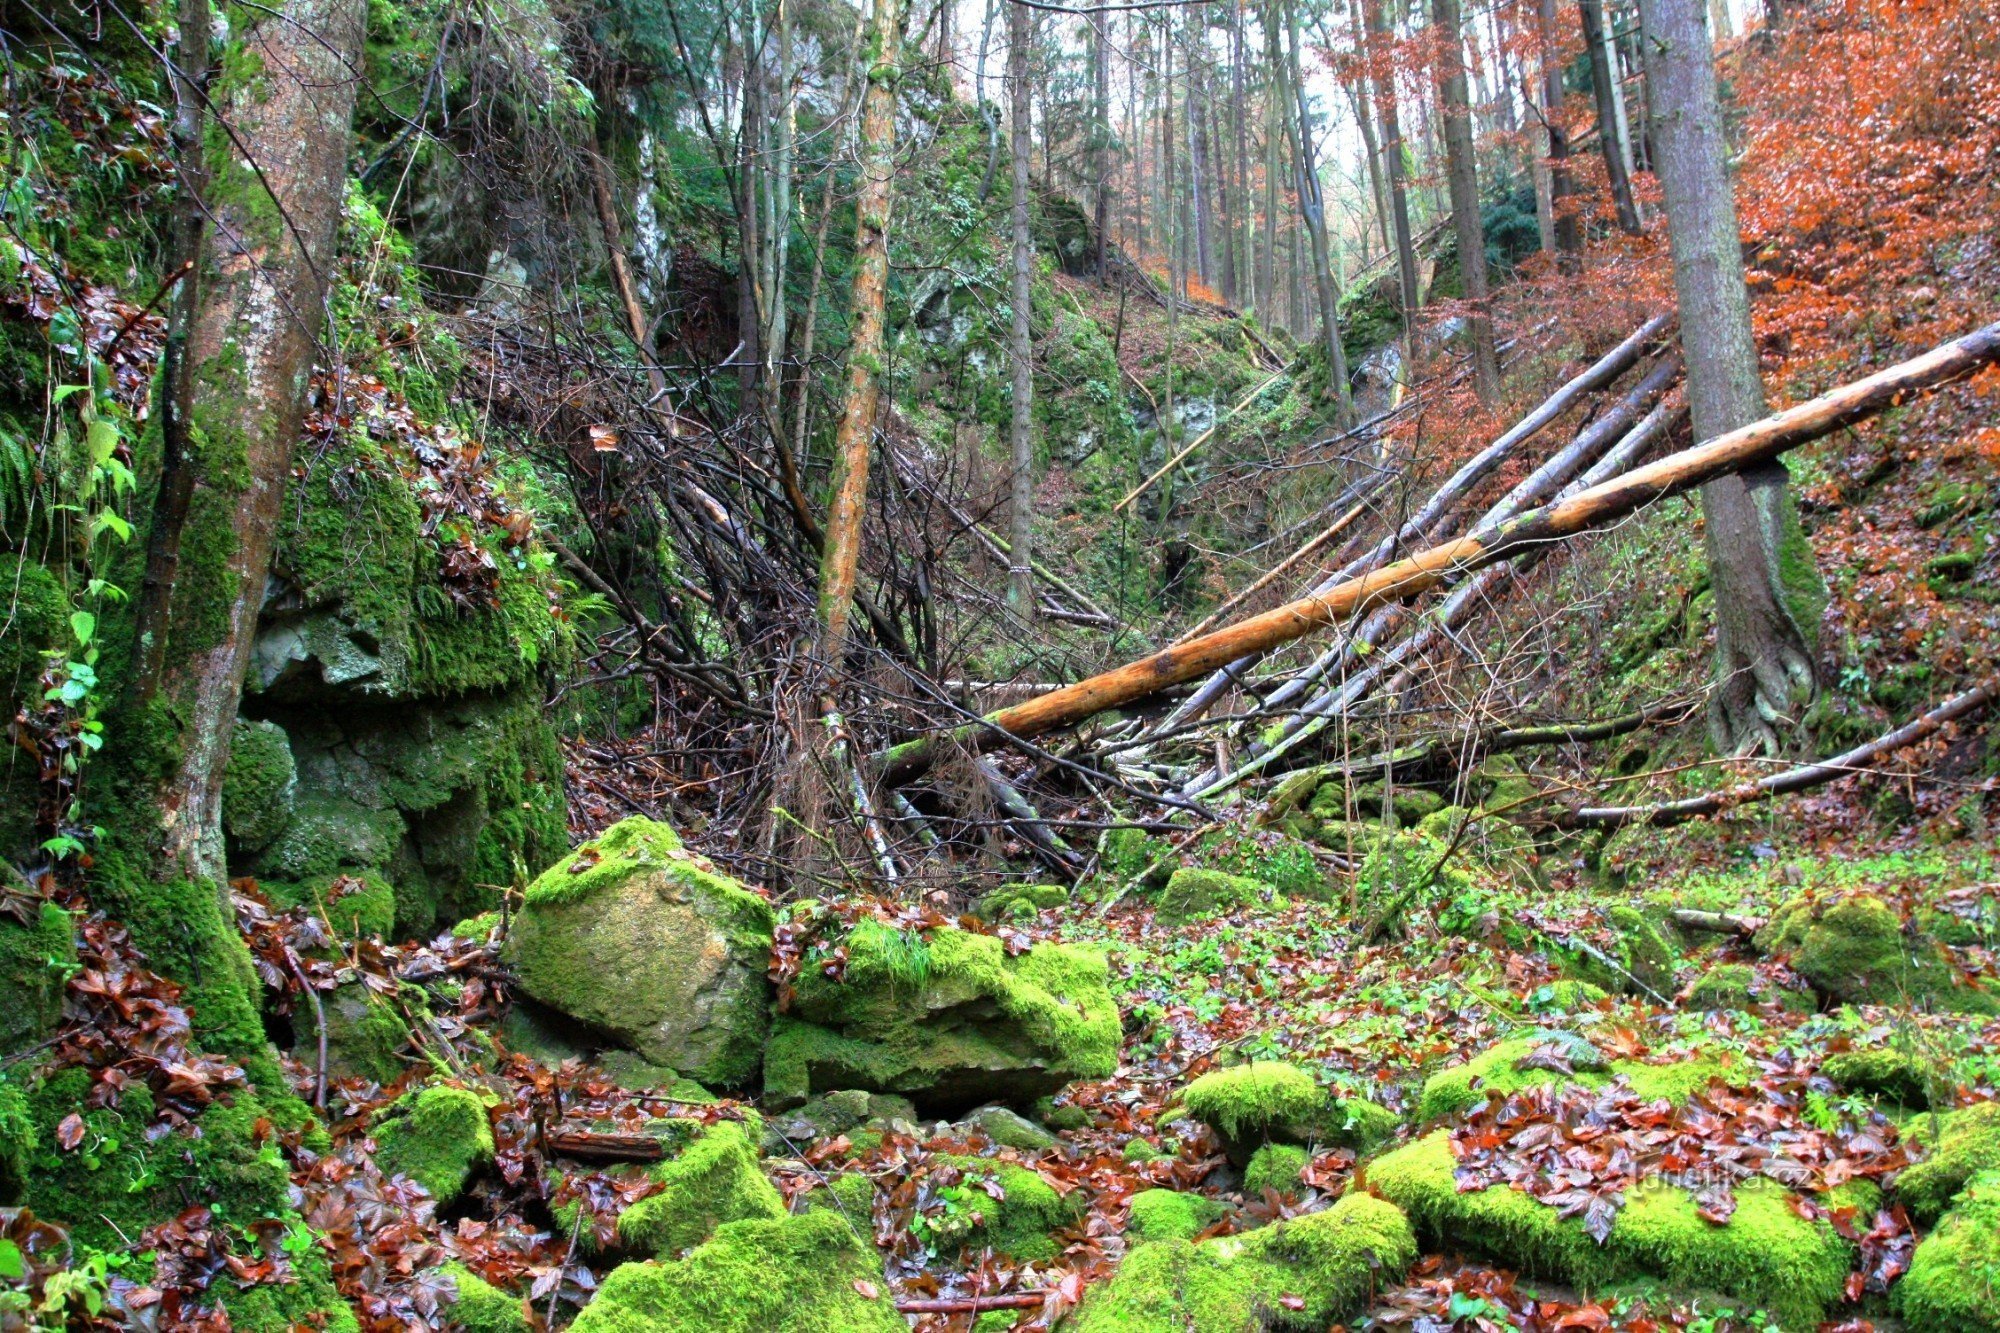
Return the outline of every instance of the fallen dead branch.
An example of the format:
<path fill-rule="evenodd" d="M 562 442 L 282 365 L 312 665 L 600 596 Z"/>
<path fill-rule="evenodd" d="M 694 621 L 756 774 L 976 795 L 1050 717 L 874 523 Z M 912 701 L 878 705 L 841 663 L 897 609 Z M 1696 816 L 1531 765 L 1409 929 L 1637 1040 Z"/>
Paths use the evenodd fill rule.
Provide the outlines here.
<path fill-rule="evenodd" d="M 995 713 L 949 735 L 959 745 L 977 751 L 1065 727 L 1304 636 L 1362 611 L 1423 592 L 1456 573 L 1486 567 L 1621 519 L 1646 505 L 1764 461 L 1891 406 L 1914 392 L 1956 380 L 2000 358 L 2000 323 L 1995 323 L 1905 362 L 1501 524 L 1425 551 L 1327 590 Z M 923 770 L 935 758 L 945 737 L 933 735 L 902 743 L 882 755 L 884 780 L 897 781 Z"/>
<path fill-rule="evenodd" d="M 1750 937 L 1766 923 L 1763 918 L 1692 909 L 1674 909 L 1670 915 L 1675 924 L 1683 929 L 1699 932 Z"/>

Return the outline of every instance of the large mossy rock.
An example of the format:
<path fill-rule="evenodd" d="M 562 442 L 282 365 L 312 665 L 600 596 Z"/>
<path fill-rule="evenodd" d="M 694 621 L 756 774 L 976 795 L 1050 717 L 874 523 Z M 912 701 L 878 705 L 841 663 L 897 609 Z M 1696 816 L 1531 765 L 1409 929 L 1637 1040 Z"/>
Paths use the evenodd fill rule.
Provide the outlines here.
<path fill-rule="evenodd" d="M 1181 1100 L 1188 1114 L 1216 1131 L 1232 1161 L 1243 1166 L 1265 1142 L 1299 1145 L 1343 1145 L 1367 1150 L 1392 1136 L 1400 1120 L 1393 1112 L 1361 1097 L 1333 1095 L 1305 1070 L 1279 1061 L 1255 1061 L 1201 1075 L 1182 1092 Z"/>
<path fill-rule="evenodd" d="M 725 1223 L 709 1240 L 679 1260 L 625 1263 L 608 1274 L 597 1294 L 571 1326 L 572 1333 L 906 1333 L 905 1320 L 895 1312 L 875 1251 L 838 1210 L 815 1208 L 799 1215 Z"/>
<path fill-rule="evenodd" d="M 1748 1086 L 1753 1073 L 1726 1053 L 1677 1059 L 1665 1064 L 1649 1064 L 1634 1060 L 1607 1060 L 1589 1041 L 1569 1031 L 1546 1029 L 1502 1041 L 1466 1063 L 1443 1070 L 1426 1080 L 1417 1108 L 1418 1122 L 1460 1115 L 1484 1104 L 1490 1096 L 1510 1094 L 1528 1087 L 1566 1082 L 1601 1088 L 1619 1077 L 1643 1097 L 1680 1102 L 1718 1080 L 1732 1086 Z M 1537 1057 L 1544 1053 L 1559 1056 L 1572 1072 L 1564 1074 Z"/>
<path fill-rule="evenodd" d="M 32 1047 L 49 1035 L 61 1018 L 66 977 L 76 958 L 71 915 L 56 904 L 45 902 L 34 908 L 32 918 L 27 924 L 0 912 L 0 995 L 6 998 L 0 1006 L 0 1057 Z"/>
<path fill-rule="evenodd" d="M 371 1131 L 377 1145 L 376 1162 L 386 1175 L 403 1175 L 419 1183 L 443 1207 L 457 1201 L 474 1173 L 494 1162 L 496 1147 L 485 1100 L 470 1089 L 441 1083 L 407 1093 L 384 1111 Z"/>
<path fill-rule="evenodd" d="M 1867 893 L 1847 893 L 1823 897 L 1801 896 L 1782 907 L 1755 935 L 1756 946 L 1765 953 L 1786 956 L 1792 969 L 1829 1003 L 1911 1004 L 1984 1013 L 1997 1011 L 1994 996 L 1959 984 L 1945 952 L 1934 938 L 1906 925 L 1897 912 L 1885 900 Z"/>
<path fill-rule="evenodd" d="M 846 959 L 837 977 L 809 963 L 798 977 L 790 1013 L 775 1021 L 765 1053 L 765 1103 L 778 1110 L 800 1105 L 816 1092 L 855 1088 L 907 1096 L 925 1114 L 956 1115 L 989 1101 L 1024 1106 L 1077 1078 L 1105 1078 L 1115 1070 L 1121 1030 L 1103 953 L 1084 947 L 1041 944 L 1013 956 L 998 937 L 942 927 L 920 937 L 864 920 L 841 943 Z"/>
<path fill-rule="evenodd" d="M 1972 1179 L 1938 1227 L 1917 1246 L 1908 1271 L 1894 1289 L 1894 1300 L 1909 1333 L 1993 1333 L 2000 1328 L 2000 1171 L 1988 1171 Z"/>
<path fill-rule="evenodd" d="M 529 996 L 603 1034 L 609 1041 L 714 1088 L 740 1085 L 756 1073 L 768 1023 L 769 991 L 767 972 L 775 922 L 766 900 L 714 870 L 663 823 L 636 817 L 622 821 L 547 870 L 529 886 L 504 953 Z"/>
<path fill-rule="evenodd" d="M 1418 1253 L 1409 1223 L 1395 1206 L 1367 1194 L 1351 1193 L 1326 1210 L 1243 1234 L 1194 1243 L 1181 1239 L 1163 1239 L 1133 1247 L 1109 1282 L 1093 1287 L 1067 1328 L 1079 1333 L 1259 1333 L 1274 1329 L 1321 1329 L 1355 1311 L 1377 1289 L 1396 1284 Z"/>
<path fill-rule="evenodd" d="M 1240 908 L 1256 906 L 1271 894 L 1272 886 L 1260 880 L 1219 870 L 1196 867 L 1185 867 L 1174 872 L 1158 896 L 1157 919 L 1164 924 L 1180 924 Z"/>
<path fill-rule="evenodd" d="M 1915 1220 L 1928 1225 L 1945 1212 L 1954 1197 L 1976 1174 L 2000 1170 L 2000 1103 L 1986 1102 L 1936 1115 L 1916 1115 L 1904 1127 L 1905 1138 L 1924 1149 L 1923 1157 L 1899 1174 L 1895 1186 L 1897 1197 Z"/>
<path fill-rule="evenodd" d="M 1449 1129 L 1440 1129 L 1369 1164 L 1365 1172 L 1369 1188 L 1405 1210 L 1426 1244 L 1477 1253 L 1527 1275 L 1563 1282 L 1588 1290 L 1625 1279 L 1650 1278 L 1681 1289 L 1712 1291 L 1765 1307 L 1785 1328 L 1812 1328 L 1842 1298 L 1855 1249 L 1829 1223 L 1802 1218 L 1788 1189 L 1759 1177 L 1736 1187 L 1737 1209 L 1727 1224 L 1718 1226 L 1701 1218 L 1689 1192 L 1661 1181 L 1656 1188 L 1629 1191 L 1604 1244 L 1590 1238 L 1580 1217 L 1563 1219 L 1556 1209 L 1507 1184 L 1460 1192 Z M 1834 1201 L 1864 1206 L 1876 1196 L 1872 1185 L 1851 1185 L 1832 1196 Z"/>
<path fill-rule="evenodd" d="M 753 1140 L 738 1121 L 720 1121 L 702 1131 L 682 1152 L 649 1172 L 660 1188 L 621 1212 L 616 1224 L 619 1243 L 631 1251 L 668 1259 L 705 1241 L 722 1223 L 782 1218 L 786 1211 L 781 1196 L 761 1170 Z"/>

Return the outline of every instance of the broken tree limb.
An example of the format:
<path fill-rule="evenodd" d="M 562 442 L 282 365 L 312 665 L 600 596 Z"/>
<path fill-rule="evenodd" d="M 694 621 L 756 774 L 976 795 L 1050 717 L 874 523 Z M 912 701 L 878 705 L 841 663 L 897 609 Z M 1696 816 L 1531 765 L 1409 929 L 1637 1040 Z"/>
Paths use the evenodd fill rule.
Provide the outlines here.
<path fill-rule="evenodd" d="M 1400 550 L 1426 538 L 1432 528 L 1516 449 L 1570 409 L 1583 395 L 1609 384 L 1636 362 L 1647 346 L 1671 325 L 1670 316 L 1654 317 L 1581 374 L 1561 386 L 1549 398 L 1460 467 L 1416 513 L 1367 552 L 1317 584 L 1306 599 L 1323 596 L 1342 584 L 1363 576 Z M 1227 663 L 1160 724 L 1159 730 L 1171 729 L 1199 715 L 1227 690 L 1228 685 L 1253 663 L 1254 651 Z"/>
<path fill-rule="evenodd" d="M 1499 526 L 1437 546 L 1324 591 L 1002 710 L 967 726 L 902 743 L 883 754 L 883 778 L 895 782 L 923 770 L 948 743 L 978 751 L 1063 728 L 1311 633 L 1367 609 L 1426 591 L 1450 575 L 1498 563 L 1614 522 L 1650 504 L 1769 459 L 1876 413 L 1914 393 L 1962 378 L 2000 359 L 2000 322 L 1781 412 L 1527 513 Z"/>
<path fill-rule="evenodd" d="M 1877 759 L 1930 737 L 1949 723 L 1982 711 L 2000 692 L 1994 685 L 1982 685 L 1960 694 L 1902 726 L 1866 744 L 1817 763 L 1800 766 L 1757 780 L 1682 800 L 1648 805 L 1573 809 L 1557 816 L 1553 823 L 1563 828 L 1619 828 L 1635 825 L 1664 827 L 1723 812 L 1736 806 L 1809 789 L 1869 768 Z"/>
<path fill-rule="evenodd" d="M 1243 410 L 1268 388 L 1284 376 L 1287 370 L 1281 368 L 1259 384 L 1223 414 L 1208 428 L 1166 461 L 1160 468 L 1143 480 L 1114 505 L 1110 513 L 1115 514 L 1124 509 L 1214 435 L 1228 418 Z"/>
<path fill-rule="evenodd" d="M 1766 922 L 1763 918 L 1691 909 L 1673 909 L 1670 915 L 1675 924 L 1684 930 L 1747 937 L 1753 936 Z"/>

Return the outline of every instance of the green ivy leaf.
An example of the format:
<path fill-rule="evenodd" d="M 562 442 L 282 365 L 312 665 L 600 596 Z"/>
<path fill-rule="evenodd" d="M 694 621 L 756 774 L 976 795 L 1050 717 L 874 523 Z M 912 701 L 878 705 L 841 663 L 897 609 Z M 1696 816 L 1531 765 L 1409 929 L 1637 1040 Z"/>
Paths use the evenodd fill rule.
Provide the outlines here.
<path fill-rule="evenodd" d="M 81 646 L 88 646 L 93 639 L 97 625 L 96 617 L 91 612 L 79 610 L 71 613 L 69 621 L 77 642 Z"/>

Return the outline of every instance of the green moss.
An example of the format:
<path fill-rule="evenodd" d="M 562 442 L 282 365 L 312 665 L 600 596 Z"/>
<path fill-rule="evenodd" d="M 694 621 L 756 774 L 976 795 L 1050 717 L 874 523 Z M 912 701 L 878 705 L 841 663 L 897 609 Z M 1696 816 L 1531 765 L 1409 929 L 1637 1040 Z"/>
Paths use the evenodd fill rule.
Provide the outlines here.
<path fill-rule="evenodd" d="M 457 1263 L 447 1264 L 444 1270 L 455 1286 L 457 1298 L 450 1310 L 450 1317 L 455 1326 L 469 1333 L 529 1333 L 532 1323 L 525 1310 L 522 1298 L 496 1288 Z"/>
<path fill-rule="evenodd" d="M 1271 887 L 1261 881 L 1220 871 L 1193 867 L 1185 867 L 1174 872 L 1159 896 L 1157 908 L 1158 919 L 1164 924 L 1177 924 L 1241 907 L 1255 906 L 1269 894 Z"/>
<path fill-rule="evenodd" d="M 871 1227 L 876 1193 L 874 1182 L 865 1174 L 855 1171 L 834 1175 L 806 1194 L 807 1208 L 828 1208 L 839 1212 L 854 1226 L 866 1232 Z"/>
<path fill-rule="evenodd" d="M 1563 979 L 1538 988 L 1527 997 L 1527 1007 L 1534 1012 L 1571 1014 L 1594 1009 L 1609 998 L 1608 992 L 1591 982 L 1573 979 Z"/>
<path fill-rule="evenodd" d="M 1426 1081 L 1417 1109 L 1418 1121 L 1461 1115 L 1485 1103 L 1490 1095 L 1507 1095 L 1527 1087 L 1566 1082 L 1601 1088 L 1619 1076 L 1642 1097 L 1679 1102 L 1718 1079 L 1736 1086 L 1748 1079 L 1745 1070 L 1727 1053 L 1680 1059 L 1658 1065 L 1626 1060 L 1611 1061 L 1592 1069 L 1589 1057 L 1566 1052 L 1576 1073 L 1567 1076 L 1552 1070 L 1519 1067 L 1519 1062 L 1548 1041 L 1578 1042 L 1572 1034 L 1546 1033 L 1505 1040 L 1464 1064 L 1441 1071 Z"/>
<path fill-rule="evenodd" d="M 1921 933 L 1905 931 L 1899 914 L 1881 898 L 1865 893 L 1841 893 L 1827 898 L 1800 897 L 1782 907 L 1755 936 L 1755 943 L 1767 954 L 1786 955 L 1792 968 L 1818 993 L 1835 1002 L 1932 1005 L 1974 1012 L 1993 1012 L 1996 1004 L 1990 995 L 1957 985 L 1951 966 L 1936 941 Z"/>
<path fill-rule="evenodd" d="M 1172 845 L 1136 826 L 1109 829 L 1102 835 L 1099 846 L 1100 870 L 1105 875 L 1118 881 L 1127 881 L 1143 873 L 1164 857 L 1168 859 L 1168 874 L 1172 867 Z"/>
<path fill-rule="evenodd" d="M 406 988 L 393 999 L 375 995 L 364 983 L 357 981 L 343 984 L 321 998 L 326 1023 L 329 1072 L 336 1077 L 362 1077 L 378 1083 L 392 1083 L 404 1070 L 403 1050 L 409 1045 L 412 1024 L 402 1011 L 406 1007 L 421 1016 L 425 1011 L 421 990 Z M 293 1016 L 298 1035 L 293 1051 L 302 1058 L 317 1059 L 318 1015 L 310 1004 L 300 1004 Z"/>
<path fill-rule="evenodd" d="M 1054 1233 L 1075 1222 L 1081 1211 L 1082 1199 L 1063 1196 L 1034 1170 L 1017 1164 L 978 1157 L 951 1156 L 943 1159 L 964 1172 L 963 1183 L 943 1187 L 938 1193 L 961 1209 L 961 1216 L 980 1219 L 959 1228 L 954 1237 L 970 1249 L 989 1248 L 1018 1260 L 1044 1262 L 1055 1259 L 1061 1251 Z M 995 1198 L 989 1184 L 998 1187 L 999 1197 Z"/>
<path fill-rule="evenodd" d="M 1277 1061 L 1254 1061 L 1202 1075 L 1186 1088 L 1181 1097 L 1189 1113 L 1229 1140 L 1260 1141 L 1269 1136 L 1302 1143 L 1312 1136 L 1328 1110 L 1327 1092 L 1308 1071 Z"/>
<path fill-rule="evenodd" d="M 895 1313 L 874 1251 L 841 1216 L 826 1209 L 777 1219 L 733 1222 L 719 1226 L 711 1239 L 678 1261 L 623 1264 L 611 1273 L 571 1327 L 573 1333 L 904 1333 L 905 1321 Z"/>
<path fill-rule="evenodd" d="M 906 1094 L 922 1105 L 962 1108 L 1001 1098 L 1021 1102 L 1056 1090 L 1071 1079 L 1105 1077 L 1115 1069 L 1121 1030 L 1103 953 L 1092 948 L 1043 944 L 1011 957 L 999 938 L 950 928 L 933 930 L 918 951 L 892 930 L 856 930 L 845 942 L 848 964 L 838 980 L 808 966 L 796 986 L 792 1016 L 777 1019 L 765 1050 L 765 1097 L 775 1107 L 795 1106 L 816 1090 L 852 1088 Z"/>
<path fill-rule="evenodd" d="M 1761 995 L 1769 992 L 1753 967 L 1746 964 L 1721 964 L 1711 968 L 1698 979 L 1689 991 L 1686 1002 L 1687 1007 L 1698 1010 L 1748 1011 L 1757 1007 Z"/>
<path fill-rule="evenodd" d="M 530 884 L 505 950 L 528 994 L 613 1038 L 647 1058 L 717 1088 L 742 1084 L 758 1067 L 766 1029 L 769 991 L 766 973 L 774 926 L 770 904 L 684 848 L 672 827 L 656 821 L 636 817 L 622 821 L 547 870 Z"/>
<path fill-rule="evenodd" d="M 0 1008 L 0 1056 L 23 1050 L 43 1040 L 61 1020 L 65 982 L 77 962 L 70 913 L 50 902 L 41 903 L 31 924 L 21 924 L 9 916 L 0 915 L 0 994 L 6 997 Z"/>
<path fill-rule="evenodd" d="M 1110 1281 L 1092 1288 L 1072 1320 L 1077 1333 L 1258 1333 L 1270 1329 L 1319 1329 L 1353 1312 L 1377 1290 L 1397 1283 L 1417 1253 L 1409 1224 L 1397 1209 L 1377 1198 L 1352 1193 L 1327 1210 L 1242 1235 L 1218 1238 L 1196 1244 L 1173 1238 L 1132 1248 Z"/>
<path fill-rule="evenodd" d="M 1904 1137 L 1925 1149 L 1925 1156 L 1899 1174 L 1893 1189 L 1912 1217 L 1926 1225 L 1943 1214 L 1956 1194 L 1977 1174 L 2000 1169 L 2000 1103 L 1986 1102 L 1936 1115 L 1916 1115 L 1904 1125 Z"/>
<path fill-rule="evenodd" d="M 1387 837 L 1377 839 L 1369 849 L 1356 876 L 1355 891 L 1357 904 L 1366 912 L 1398 916 L 1410 907 L 1448 901 L 1473 889 L 1473 882 L 1459 858 L 1448 854 L 1448 845 L 1418 830 L 1399 830 Z"/>
<path fill-rule="evenodd" d="M 1826 1223 L 1801 1219 L 1783 1188 L 1761 1178 L 1738 1185 L 1736 1213 L 1721 1227 L 1701 1219 L 1689 1194 L 1661 1183 L 1630 1191 L 1605 1244 L 1600 1246 L 1586 1234 L 1581 1219 L 1561 1219 L 1554 1209 L 1507 1185 L 1460 1193 L 1448 1130 L 1439 1130 L 1370 1164 L 1365 1172 L 1367 1187 L 1405 1209 L 1426 1241 L 1472 1250 L 1527 1274 L 1569 1283 L 1588 1291 L 1624 1277 L 1651 1276 L 1675 1286 L 1716 1291 L 1766 1307 L 1787 1326 L 1812 1327 L 1841 1297 L 1854 1252 Z"/>
<path fill-rule="evenodd" d="M 225 831 L 234 844 L 251 849 L 264 847 L 279 835 L 291 818 L 297 775 L 287 735 L 275 722 L 238 719 L 235 724 L 224 774 L 222 819 Z"/>
<path fill-rule="evenodd" d="M 708 1128 L 683 1153 L 653 1169 L 652 1176 L 663 1188 L 633 1204 L 619 1216 L 616 1229 L 621 1243 L 635 1251 L 666 1258 L 704 1242 L 720 1223 L 783 1217 L 785 1210 L 781 1197 L 760 1169 L 754 1145 L 740 1123 L 724 1120 Z"/>
<path fill-rule="evenodd" d="M 0 689 L 9 703 L 26 698 L 37 682 L 45 653 L 66 646 L 71 639 L 68 620 L 71 608 L 70 599 L 53 573 L 41 563 L 10 553 L 0 553 Z"/>
<path fill-rule="evenodd" d="M 1987 1171 L 1972 1179 L 1937 1229 L 1917 1246 L 1910 1268 L 1893 1290 L 1895 1304 L 1910 1333 L 1989 1333 L 2000 1328 L 2000 1173 Z"/>
<path fill-rule="evenodd" d="M 33 1110 L 24 1088 L 0 1076 L 0 1207 L 17 1205 L 27 1185 L 31 1159 L 42 1145 Z"/>
<path fill-rule="evenodd" d="M 1283 1194 L 1294 1194 L 1299 1190 L 1301 1174 L 1309 1164 L 1310 1157 L 1304 1148 L 1288 1144 L 1268 1143 L 1258 1149 L 1245 1168 L 1243 1179 L 1244 1190 L 1252 1198 L 1261 1197 L 1267 1189 Z"/>
<path fill-rule="evenodd" d="M 1220 1201 L 1202 1195 L 1165 1189 L 1148 1189 L 1132 1195 L 1129 1201 L 1126 1235 L 1129 1243 L 1165 1241 L 1190 1241 L 1216 1222 L 1228 1211 Z"/>
<path fill-rule="evenodd" d="M 403 1175 L 423 1186 L 442 1207 L 456 1201 L 475 1171 L 494 1162 L 495 1144 L 485 1100 L 471 1090 L 451 1085 L 434 1085 L 406 1094 L 391 1106 L 371 1131 L 377 1145 L 376 1162 L 387 1175 Z"/>
<path fill-rule="evenodd" d="M 393 939 L 397 910 L 396 889 L 385 879 L 372 873 L 331 875 L 304 882 L 277 880 L 258 881 L 258 889 L 278 909 L 302 908 L 325 921 L 336 938 L 350 941 L 370 938 Z"/>
<path fill-rule="evenodd" d="M 1676 954 L 1653 924 L 1635 908 L 1619 904 L 1605 914 L 1617 936 L 1619 961 L 1631 978 L 1657 994 L 1671 995 L 1673 991 Z"/>
<path fill-rule="evenodd" d="M 987 895 L 979 904 L 980 914 L 989 920 L 1033 919 L 1042 910 L 1062 906 L 1070 900 L 1069 890 L 1061 885 L 1012 885 L 1003 887 Z"/>
<path fill-rule="evenodd" d="M 1918 1106 L 1929 1104 L 1931 1085 L 1946 1083 L 1945 1071 L 1933 1069 L 1922 1060 L 1906 1051 L 1883 1047 L 1837 1053 L 1827 1058 L 1821 1065 L 1821 1072 L 1842 1090 L 1882 1095 L 1905 1105 Z"/>

